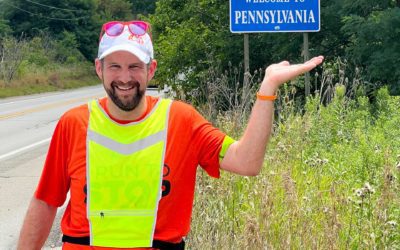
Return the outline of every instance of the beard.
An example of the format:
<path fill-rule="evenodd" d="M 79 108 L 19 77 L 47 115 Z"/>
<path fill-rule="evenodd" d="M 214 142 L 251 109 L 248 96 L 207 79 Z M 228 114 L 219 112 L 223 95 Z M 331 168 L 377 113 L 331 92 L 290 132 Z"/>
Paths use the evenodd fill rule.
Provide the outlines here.
<path fill-rule="evenodd" d="M 145 90 L 141 90 L 140 87 L 140 83 L 137 81 L 131 81 L 124 83 L 120 81 L 112 81 L 110 86 L 112 87 L 110 88 L 105 88 L 106 91 L 108 95 L 115 105 L 121 109 L 122 110 L 127 112 L 130 111 L 134 110 L 139 104 L 145 94 Z M 124 88 L 133 88 L 134 93 L 131 97 L 129 96 L 120 96 L 117 94 L 117 90 L 118 86 L 120 86 Z"/>

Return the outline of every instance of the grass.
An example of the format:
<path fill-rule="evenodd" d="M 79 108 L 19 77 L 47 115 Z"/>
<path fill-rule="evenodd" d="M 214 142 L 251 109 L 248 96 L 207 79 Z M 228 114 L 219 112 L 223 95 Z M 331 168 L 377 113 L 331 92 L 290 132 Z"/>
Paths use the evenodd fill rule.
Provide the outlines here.
<path fill-rule="evenodd" d="M 400 99 L 389 95 L 387 89 L 378 90 L 373 104 L 364 95 L 349 95 L 349 87 L 333 81 L 328 84 L 331 92 L 328 103 L 321 98 L 325 96 L 323 90 L 310 97 L 302 110 L 295 106 L 294 98 L 280 92 L 281 100 L 277 102 L 278 114 L 261 175 L 254 177 L 240 177 L 225 172 L 219 180 L 211 179 L 202 170 L 198 173 L 197 188 L 192 221 L 192 229 L 187 239 L 189 249 L 400 249 L 400 136 Z M 237 116 L 238 110 L 219 111 L 214 123 L 238 138 L 246 120 Z M 213 113 L 207 109 L 204 114 Z"/>
<path fill-rule="evenodd" d="M 22 74 L 21 74 L 10 82 L 7 82 L 0 80 L 0 98 L 33 94 L 76 88 L 86 86 L 99 84 L 100 81 L 94 71 L 93 66 L 89 63 L 83 63 L 81 64 L 60 66 L 60 65 L 45 69 L 32 66 Z"/>

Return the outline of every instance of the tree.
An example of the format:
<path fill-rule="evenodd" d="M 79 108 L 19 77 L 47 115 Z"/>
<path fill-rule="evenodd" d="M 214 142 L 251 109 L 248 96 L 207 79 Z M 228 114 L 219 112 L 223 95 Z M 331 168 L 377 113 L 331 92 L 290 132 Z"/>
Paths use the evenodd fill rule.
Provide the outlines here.
<path fill-rule="evenodd" d="M 156 7 L 156 0 L 143 0 L 139 1 L 135 0 L 130 0 L 130 1 L 132 5 L 132 13 L 134 14 L 134 18 L 137 19 L 144 15 L 144 16 L 155 13 L 154 12 Z"/>
<path fill-rule="evenodd" d="M 349 43 L 346 49 L 346 58 L 355 65 L 360 65 L 364 70 L 364 77 L 369 81 L 378 83 L 378 87 L 382 85 L 388 85 L 392 94 L 400 94 L 400 69 L 398 66 L 400 63 L 400 45 L 398 41 L 400 40 L 400 13 L 399 2 L 392 1 L 388 0 L 384 1 L 370 1 L 366 0 L 354 1 L 346 0 L 343 10 L 343 25 L 342 30 L 349 38 Z"/>
<path fill-rule="evenodd" d="M 150 16 L 151 23 L 152 21 L 155 40 L 156 55 L 159 60 L 159 69 L 157 77 L 163 83 L 177 85 L 186 92 L 198 86 L 200 78 L 207 74 L 207 68 L 214 64 L 219 65 L 223 72 L 228 68 L 230 63 L 238 67 L 243 63 L 243 34 L 231 34 L 229 26 L 229 3 L 221 0 L 203 0 L 199 1 L 189 0 L 165 0 L 157 2 L 155 14 Z M 250 72 L 261 69 L 274 62 L 284 60 L 288 60 L 296 62 L 302 61 L 302 48 L 303 38 L 302 33 L 256 33 L 249 34 L 250 46 Z M 345 50 L 333 42 L 343 40 L 337 30 L 339 26 L 337 21 L 338 17 L 337 7 L 340 7 L 340 0 L 334 0 L 324 5 L 328 12 L 321 11 L 323 21 L 329 29 L 325 29 L 319 33 L 310 33 L 311 55 L 316 55 L 323 52 L 337 53 Z"/>
<path fill-rule="evenodd" d="M 8 23 L 10 23 L 6 20 L 2 19 L 0 19 L 0 37 L 3 37 L 11 34 L 12 32 L 12 30 Z"/>
<path fill-rule="evenodd" d="M 133 5 L 129 0 L 113 0 L 109 1 L 103 0 L 71 0 L 67 1 L 57 0 L 4 0 L 4 14 L 5 18 L 13 28 L 13 35 L 17 36 L 23 32 L 28 37 L 34 37 L 38 32 L 38 30 L 45 30 L 56 39 L 60 40 L 64 40 L 64 31 L 74 34 L 78 43 L 78 47 L 82 54 L 89 60 L 93 60 L 96 56 L 98 40 L 98 36 L 100 32 L 101 24 L 107 21 L 114 20 L 129 20 L 134 18 L 132 13 Z M 0 33 L 2 26 L 0 21 Z"/>
<path fill-rule="evenodd" d="M 75 34 L 79 45 L 79 49 L 86 58 L 91 59 L 95 56 L 96 49 L 97 37 L 95 30 L 97 30 L 99 25 L 94 17 L 96 6 L 94 0 L 72 0 L 68 1 L 54 0 L 24 0 L 4 0 L 5 7 L 4 14 L 5 17 L 13 28 L 13 35 L 17 37 L 23 32 L 29 38 L 36 36 L 39 30 L 46 30 L 50 34 L 57 39 L 62 39 L 64 30 Z"/>
<path fill-rule="evenodd" d="M 187 92 L 199 86 L 200 79 L 207 74 L 207 68 L 214 64 L 219 65 L 223 72 L 228 68 L 229 62 L 236 66 L 240 65 L 243 60 L 243 36 L 238 34 L 231 34 L 229 30 L 229 3 L 221 0 L 164 0 L 157 1 L 155 13 L 148 18 L 153 23 L 156 56 L 159 61 L 159 69 L 157 77 L 161 82 L 174 85 Z M 330 1 L 321 1 L 321 32 L 309 32 L 310 50 L 311 56 L 323 54 L 328 61 L 339 57 L 348 62 L 351 69 L 348 73 L 350 77 L 357 74 L 356 68 L 363 69 L 364 80 L 390 85 L 392 93 L 400 93 L 398 68 L 400 55 L 399 42 L 399 0 L 388 0 L 378 1 L 372 0 L 334 0 Z M 293 62 L 303 61 L 302 50 L 303 42 L 302 33 L 256 33 L 249 35 L 250 45 L 250 72 L 263 67 L 271 63 L 287 59 Z"/>
<path fill-rule="evenodd" d="M 8 20 L 4 19 L 4 14 L 2 10 L 5 8 L 4 3 L 0 1 L 0 37 L 3 37 L 8 35 L 11 34 L 12 31 L 10 26 Z"/>
<path fill-rule="evenodd" d="M 239 67 L 243 61 L 243 35 L 231 33 L 229 27 L 229 2 L 222 0 L 146 0 L 141 1 L 127 0 L 72 0 L 68 1 L 56 0 L 3 0 L 0 4 L 0 34 L 11 34 L 18 38 L 22 33 L 29 38 L 36 36 L 41 31 L 45 31 L 56 39 L 62 41 L 66 34 L 73 34 L 76 40 L 78 49 L 88 60 L 95 58 L 101 24 L 110 20 L 128 20 L 136 18 L 143 18 L 151 22 L 156 56 L 159 62 L 159 69 L 156 77 L 161 85 L 168 84 L 181 89 L 186 93 L 198 87 L 201 81 L 207 80 L 208 69 L 217 65 L 222 73 L 231 65 Z M 323 53 L 328 61 L 339 57 L 350 63 L 351 68 L 361 67 L 365 80 L 389 85 L 392 93 L 400 93 L 399 81 L 400 75 L 398 66 L 400 55 L 399 41 L 400 37 L 399 24 L 400 0 L 332 0 L 330 1 L 321 1 L 321 31 L 309 34 L 311 56 Z M 287 59 L 293 62 L 302 61 L 302 33 L 250 33 L 250 73 L 271 63 Z M 301 84 L 297 87 L 302 88 Z"/>
<path fill-rule="evenodd" d="M 100 20 L 100 23 L 102 23 L 113 20 L 121 20 L 121 21 L 133 19 L 132 9 L 133 7 L 131 2 L 124 0 L 114 0 L 110 1 L 104 0 L 97 0 L 96 4 L 97 6 L 97 10 L 96 12 Z"/>
<path fill-rule="evenodd" d="M 155 15 L 150 15 L 149 19 L 152 24 L 155 45 L 156 57 L 159 62 L 159 68 L 157 78 L 161 84 L 168 84 L 176 87 L 181 86 L 185 93 L 198 86 L 200 78 L 206 74 L 208 68 L 213 62 L 221 63 L 223 68 L 228 65 L 229 60 L 239 61 L 242 56 L 241 48 L 242 44 L 241 37 L 230 33 L 229 29 L 228 14 L 228 4 L 222 0 L 184 0 L 182 1 L 176 0 L 157 1 Z"/>
<path fill-rule="evenodd" d="M 15 76 L 19 67 L 23 60 L 27 51 L 27 43 L 25 39 L 21 36 L 18 40 L 12 37 L 7 37 L 0 40 L 0 79 L 4 80 L 7 86 Z"/>

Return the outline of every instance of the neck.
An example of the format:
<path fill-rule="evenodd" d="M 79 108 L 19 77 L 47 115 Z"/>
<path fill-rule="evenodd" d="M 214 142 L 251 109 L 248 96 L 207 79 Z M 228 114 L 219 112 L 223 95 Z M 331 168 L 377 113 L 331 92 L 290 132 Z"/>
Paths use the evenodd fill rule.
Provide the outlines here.
<path fill-rule="evenodd" d="M 144 95 L 139 104 L 134 110 L 130 111 L 126 111 L 122 110 L 117 106 L 114 103 L 108 96 L 107 98 L 107 107 L 112 117 L 119 120 L 133 121 L 138 119 L 143 115 L 147 108 L 147 104 L 146 97 Z"/>

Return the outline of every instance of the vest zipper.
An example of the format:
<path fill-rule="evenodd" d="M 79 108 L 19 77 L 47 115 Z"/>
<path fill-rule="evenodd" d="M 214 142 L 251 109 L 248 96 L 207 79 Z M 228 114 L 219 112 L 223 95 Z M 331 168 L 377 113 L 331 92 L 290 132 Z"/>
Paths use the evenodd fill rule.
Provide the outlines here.
<path fill-rule="evenodd" d="M 95 217 L 99 217 L 104 218 L 110 216 L 153 216 L 156 214 L 155 213 L 154 209 L 150 209 L 148 210 L 109 210 L 95 211 L 91 211 L 90 216 Z"/>

